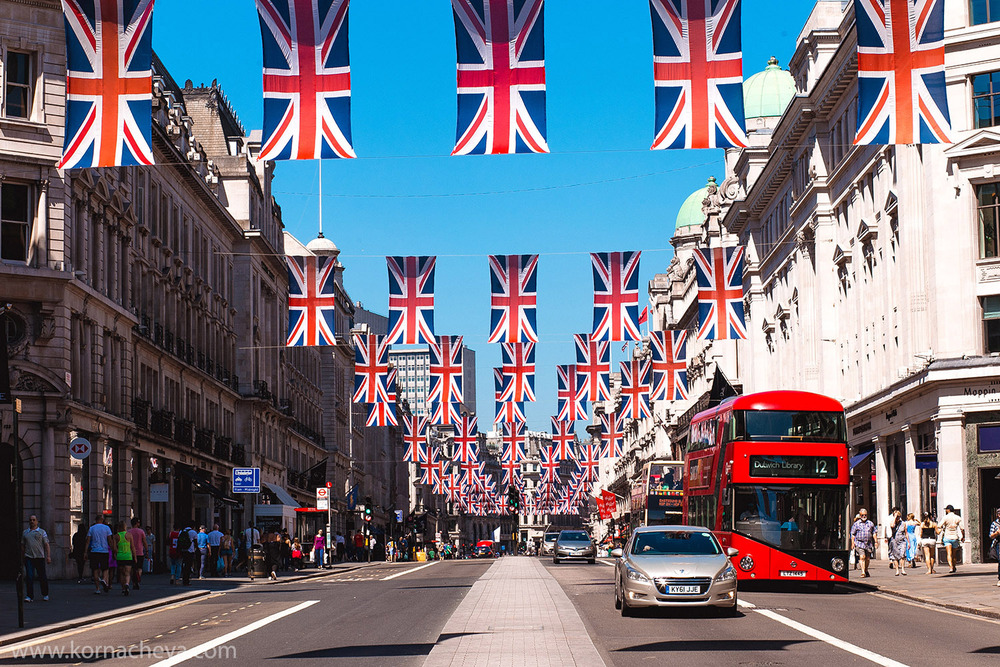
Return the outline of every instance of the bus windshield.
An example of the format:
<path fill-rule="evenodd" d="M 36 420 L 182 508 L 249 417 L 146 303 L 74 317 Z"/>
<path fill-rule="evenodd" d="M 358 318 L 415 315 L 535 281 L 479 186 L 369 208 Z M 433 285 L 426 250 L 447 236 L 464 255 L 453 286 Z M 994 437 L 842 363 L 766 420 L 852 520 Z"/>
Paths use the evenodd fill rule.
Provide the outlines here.
<path fill-rule="evenodd" d="M 742 486 L 735 488 L 733 512 L 735 531 L 783 549 L 846 549 L 847 532 L 849 528 L 846 524 L 846 493 L 842 487 L 804 487 Z"/>
<path fill-rule="evenodd" d="M 770 441 L 841 442 L 846 442 L 846 424 L 843 412 L 791 411 L 753 410 L 749 411 L 738 411 L 734 423 L 735 430 L 734 440 Z"/>
<path fill-rule="evenodd" d="M 646 502 L 646 516 L 645 525 L 675 525 L 683 523 L 683 462 L 652 462 L 648 464 L 648 474 L 646 488 L 647 495 Z"/>

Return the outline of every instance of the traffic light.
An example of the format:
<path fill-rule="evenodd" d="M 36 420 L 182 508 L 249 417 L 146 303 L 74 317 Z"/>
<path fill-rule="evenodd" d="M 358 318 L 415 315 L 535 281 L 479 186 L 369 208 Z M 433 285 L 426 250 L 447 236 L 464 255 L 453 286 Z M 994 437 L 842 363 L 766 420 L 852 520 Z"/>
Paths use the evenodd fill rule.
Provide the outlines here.
<path fill-rule="evenodd" d="M 364 521 L 369 523 L 372 519 L 372 500 L 370 496 L 366 496 L 364 506 Z"/>
<path fill-rule="evenodd" d="M 512 484 L 508 488 L 508 507 L 511 514 L 519 514 L 521 498 L 519 489 Z"/>

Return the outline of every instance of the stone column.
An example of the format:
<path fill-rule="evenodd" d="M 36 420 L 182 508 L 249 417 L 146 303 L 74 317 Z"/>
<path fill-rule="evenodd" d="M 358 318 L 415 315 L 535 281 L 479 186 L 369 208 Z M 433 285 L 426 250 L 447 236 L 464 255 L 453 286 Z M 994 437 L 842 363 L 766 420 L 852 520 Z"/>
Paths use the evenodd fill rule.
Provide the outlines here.
<path fill-rule="evenodd" d="M 938 449 L 938 507 L 936 508 L 938 519 L 944 516 L 944 507 L 950 504 L 961 510 L 966 523 L 970 501 L 970 491 L 968 483 L 966 465 L 966 450 L 964 420 L 964 414 L 959 412 L 944 414 L 940 413 L 933 418 L 936 428 L 936 437 Z M 967 540 L 963 547 L 967 555 L 969 553 Z"/>
<path fill-rule="evenodd" d="M 905 424 L 901 427 L 904 438 L 904 451 L 906 478 L 906 489 L 907 507 L 902 509 L 906 512 L 914 512 L 916 520 L 920 520 L 920 496 L 919 471 L 916 467 L 915 448 L 915 435 L 910 424 Z"/>
<path fill-rule="evenodd" d="M 885 441 L 881 436 L 877 436 L 871 440 L 874 447 L 876 484 L 876 500 L 873 507 L 869 508 L 869 518 L 877 525 L 877 540 L 879 557 L 885 560 L 888 556 L 887 545 L 884 539 L 884 525 L 889 509 L 890 499 L 890 479 L 889 462 L 886 458 L 889 454 Z"/>
<path fill-rule="evenodd" d="M 48 230 L 49 222 L 47 198 L 50 181 L 46 178 L 39 181 L 39 191 L 38 208 L 35 223 L 32 228 L 29 243 L 27 261 L 28 266 L 35 268 L 48 266 Z"/>

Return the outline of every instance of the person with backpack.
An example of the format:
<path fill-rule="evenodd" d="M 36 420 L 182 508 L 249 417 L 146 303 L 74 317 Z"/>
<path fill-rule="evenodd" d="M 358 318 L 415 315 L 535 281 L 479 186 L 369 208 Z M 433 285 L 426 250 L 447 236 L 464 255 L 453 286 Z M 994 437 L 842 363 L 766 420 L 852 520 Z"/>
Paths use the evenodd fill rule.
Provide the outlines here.
<path fill-rule="evenodd" d="M 170 574 L 170 584 L 174 585 L 176 581 L 181 579 L 182 575 L 183 559 L 182 553 L 179 548 L 179 538 L 182 531 L 182 527 L 180 523 L 176 523 L 173 531 L 169 534 L 168 541 L 168 558 Z"/>
<path fill-rule="evenodd" d="M 183 585 L 188 586 L 190 582 L 191 575 L 194 568 L 196 554 L 197 534 L 188 524 L 180 533 L 178 537 L 178 550 L 183 560 Z"/>

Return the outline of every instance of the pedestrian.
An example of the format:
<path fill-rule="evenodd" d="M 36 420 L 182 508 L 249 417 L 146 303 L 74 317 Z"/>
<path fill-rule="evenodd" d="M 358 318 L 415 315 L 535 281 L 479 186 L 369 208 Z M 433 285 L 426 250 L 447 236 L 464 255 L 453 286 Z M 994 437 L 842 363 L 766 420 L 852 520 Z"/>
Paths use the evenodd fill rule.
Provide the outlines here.
<path fill-rule="evenodd" d="M 364 548 L 365 550 L 365 539 L 363 534 L 359 531 L 354 536 L 355 557 L 358 562 L 363 562 L 365 559 Z"/>
<path fill-rule="evenodd" d="M 280 534 L 275 533 L 264 540 L 265 561 L 265 568 L 271 581 L 277 579 L 276 571 L 280 563 L 281 555 L 281 541 Z"/>
<path fill-rule="evenodd" d="M 943 537 L 943 542 L 946 548 L 947 557 L 950 573 L 956 572 L 954 553 L 960 546 L 965 537 L 965 532 L 963 523 L 961 517 L 954 511 L 954 507 L 950 504 L 945 507 L 946 516 L 941 520 L 940 527 Z"/>
<path fill-rule="evenodd" d="M 998 561 L 998 579 L 996 586 L 1000 587 L 1000 507 L 995 512 L 996 517 L 989 527 L 989 536 L 992 540 L 990 550 L 990 556 Z"/>
<path fill-rule="evenodd" d="M 182 579 L 185 586 L 190 585 L 190 579 L 195 566 L 195 561 L 197 545 L 197 532 L 188 524 L 182 530 L 178 539 L 178 550 L 181 554 L 183 562 L 182 570 L 183 574 Z"/>
<path fill-rule="evenodd" d="M 29 517 L 29 528 L 23 531 L 21 541 L 21 547 L 26 575 L 26 593 L 25 602 L 32 602 L 34 597 L 34 579 L 39 580 L 43 601 L 49 601 L 49 588 L 46 569 L 46 565 L 51 563 L 51 556 L 49 539 L 45 530 L 40 527 L 37 516 L 33 515 Z"/>
<path fill-rule="evenodd" d="M 230 531 L 227 527 L 220 540 L 220 556 L 223 562 L 223 577 L 229 577 L 232 565 L 232 559 L 234 550 L 233 545 L 234 541 Z"/>
<path fill-rule="evenodd" d="M 858 519 L 852 526 L 850 531 L 852 548 L 856 553 L 861 566 L 862 577 L 869 577 L 869 563 L 875 549 L 875 525 L 868 518 L 867 509 L 861 509 L 858 513 Z"/>
<path fill-rule="evenodd" d="M 916 530 L 919 523 L 916 521 L 914 513 L 910 512 L 907 516 L 905 524 L 906 526 L 906 537 L 907 541 L 906 554 L 906 558 L 911 568 L 916 568 L 916 560 L 920 553 L 919 545 Z"/>
<path fill-rule="evenodd" d="M 168 538 L 168 560 L 170 576 L 169 583 L 173 585 L 182 578 L 183 556 L 179 547 L 179 537 L 182 531 L 182 527 L 180 523 L 175 523 L 174 530 L 169 533 Z"/>
<path fill-rule="evenodd" d="M 212 577 L 218 577 L 221 568 L 218 568 L 221 548 L 221 541 L 223 534 L 219 529 L 219 524 L 213 524 L 213 530 L 207 534 L 209 552 L 208 556 L 209 564 L 209 570 Z"/>
<path fill-rule="evenodd" d="M 293 541 L 291 549 L 292 567 L 295 572 L 303 568 L 303 563 L 302 544 L 297 536 Z"/>
<path fill-rule="evenodd" d="M 319 569 L 324 569 L 325 563 L 325 541 L 323 529 L 319 529 L 314 539 L 313 552 L 313 559 Z"/>
<path fill-rule="evenodd" d="M 291 539 L 286 529 L 282 529 L 280 538 L 281 544 L 281 559 L 282 571 L 288 571 L 291 567 Z"/>
<path fill-rule="evenodd" d="M 154 556 L 156 552 L 155 547 L 156 541 L 156 537 L 151 527 L 148 524 L 145 528 L 147 542 L 145 569 L 145 573 L 153 573 L 155 565 Z"/>
<path fill-rule="evenodd" d="M 117 523 L 115 533 L 110 540 L 117 563 L 119 582 L 121 586 L 123 596 L 129 595 L 129 589 L 132 565 L 135 557 L 135 546 L 130 533 L 126 529 L 126 523 L 123 519 Z"/>
<path fill-rule="evenodd" d="M 131 529 L 128 531 L 134 548 L 134 562 L 133 567 L 134 589 L 138 590 L 140 587 L 143 566 L 148 549 L 148 545 L 146 532 L 142 529 L 138 518 L 131 519 Z"/>
<path fill-rule="evenodd" d="M 895 576 L 906 575 L 905 565 L 907 545 L 906 523 L 902 516 L 901 511 L 899 507 L 894 507 L 889 520 L 886 534 L 890 536 L 888 546 L 889 560 L 893 562 L 895 566 Z"/>
<path fill-rule="evenodd" d="M 345 559 L 346 555 L 346 545 L 344 536 L 338 531 L 335 535 L 335 545 L 337 561 L 342 563 Z"/>
<path fill-rule="evenodd" d="M 206 562 L 209 551 L 209 539 L 204 525 L 200 525 L 196 538 L 197 542 L 197 561 L 200 563 L 199 568 L 199 574 L 198 579 L 204 579 Z"/>
<path fill-rule="evenodd" d="M 87 527 L 81 522 L 71 540 L 71 547 L 70 558 L 75 562 L 78 575 L 78 584 L 83 582 L 86 559 L 86 549 Z"/>
<path fill-rule="evenodd" d="M 85 547 L 89 557 L 93 581 L 95 585 L 95 594 L 110 592 L 109 578 L 110 574 L 109 569 L 109 542 L 112 532 L 105 522 L 105 517 L 103 513 L 98 513 L 95 518 L 95 522 L 88 530 Z"/>
<path fill-rule="evenodd" d="M 928 512 L 923 512 L 921 521 L 919 525 L 919 541 L 923 552 L 925 564 L 927 568 L 926 574 L 935 574 L 934 566 L 935 564 L 935 552 L 937 536 L 940 531 L 937 525 Z"/>

